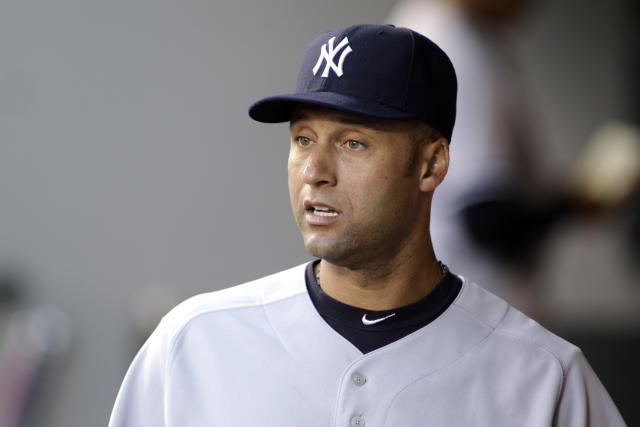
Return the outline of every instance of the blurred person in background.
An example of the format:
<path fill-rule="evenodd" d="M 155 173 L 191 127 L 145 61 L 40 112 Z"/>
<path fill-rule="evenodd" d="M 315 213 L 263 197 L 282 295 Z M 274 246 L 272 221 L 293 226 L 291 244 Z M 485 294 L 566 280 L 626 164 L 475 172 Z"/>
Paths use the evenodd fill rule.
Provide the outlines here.
<path fill-rule="evenodd" d="M 442 185 L 443 190 L 435 195 L 431 226 L 436 252 L 450 263 L 456 271 L 490 285 L 490 289 L 530 315 L 540 319 L 544 314 L 541 305 L 541 291 L 534 276 L 537 254 L 543 237 L 553 224 L 567 213 L 575 198 L 562 182 L 544 182 L 532 141 L 535 137 L 536 126 L 531 121 L 523 78 L 509 48 L 505 34 L 511 24 L 521 16 L 529 2 L 524 0 L 402 0 L 391 12 L 390 22 L 411 28 L 430 37 L 447 51 L 457 71 L 459 82 L 458 115 L 453 138 L 459 143 L 452 146 L 452 162 L 447 178 Z"/>

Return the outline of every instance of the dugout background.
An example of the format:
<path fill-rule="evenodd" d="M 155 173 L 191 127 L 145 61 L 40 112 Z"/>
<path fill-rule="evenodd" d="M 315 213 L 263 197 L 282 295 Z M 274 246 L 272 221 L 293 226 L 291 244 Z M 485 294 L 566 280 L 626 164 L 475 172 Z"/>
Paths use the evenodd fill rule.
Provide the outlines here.
<path fill-rule="evenodd" d="M 252 123 L 245 111 L 259 97 L 292 90 L 302 52 L 313 37 L 330 28 L 361 22 L 384 22 L 393 2 L 383 0 L 315 1 L 288 0 L 219 2 L 208 0 L 165 1 L 1 0 L 0 5 L 0 277 L 19 285 L 20 303 L 0 308 L 5 312 L 45 305 L 54 306 L 68 315 L 72 328 L 70 348 L 43 377 L 34 406 L 33 425 L 63 427 L 105 424 L 124 373 L 142 338 L 133 326 L 142 300 L 177 300 L 198 293 L 240 283 L 308 260 L 290 212 L 286 186 L 287 126 Z M 637 84 L 637 8 L 632 1 L 555 1 L 539 1 L 516 34 L 515 41 L 541 125 L 544 163 L 550 172 L 566 168 L 596 127 L 611 118 L 638 119 Z M 640 326 L 638 261 L 625 245 L 627 216 L 616 214 L 597 221 L 578 221 L 558 231 L 546 249 L 541 276 L 553 314 L 546 322 L 551 329 L 575 336 L 610 389 L 630 425 L 639 418 L 626 385 L 638 383 L 638 370 L 626 372 L 637 359 Z"/>

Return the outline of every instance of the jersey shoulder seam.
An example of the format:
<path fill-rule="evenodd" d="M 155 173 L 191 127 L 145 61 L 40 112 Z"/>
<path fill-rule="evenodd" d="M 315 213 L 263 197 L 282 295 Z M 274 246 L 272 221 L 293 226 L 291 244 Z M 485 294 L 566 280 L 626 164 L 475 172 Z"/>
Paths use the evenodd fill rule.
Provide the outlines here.
<path fill-rule="evenodd" d="M 506 306 L 504 311 L 502 315 L 495 323 L 495 325 L 493 325 L 484 320 L 480 318 L 460 302 L 464 298 L 463 293 L 467 292 L 470 286 L 478 286 L 469 282 L 468 280 L 461 276 L 457 276 L 462 279 L 463 283 L 462 288 L 456 298 L 451 305 L 451 306 L 459 309 L 463 311 L 476 321 L 480 323 L 485 326 L 493 332 L 498 328 L 500 324 L 504 321 L 508 314 L 510 307 L 506 302 L 504 303 Z"/>
<path fill-rule="evenodd" d="M 560 357 L 541 343 L 529 339 L 525 336 L 511 333 L 501 328 L 502 325 L 511 311 L 515 309 L 507 303 L 506 309 L 500 319 L 493 325 L 490 324 L 477 316 L 463 305 L 458 303 L 457 298 L 453 305 L 466 313 L 478 322 L 484 325 L 491 330 L 491 331 L 487 338 L 493 334 L 498 334 L 505 337 L 520 341 L 532 347 L 538 348 L 543 351 L 551 357 L 559 367 L 561 375 L 562 383 L 564 382 L 565 373 L 568 368 L 564 363 Z M 468 286 L 470 284 L 464 279 L 463 283 Z M 544 328 L 536 323 L 539 328 Z M 551 333 L 545 329 L 546 333 L 553 334 Z"/>
<path fill-rule="evenodd" d="M 541 343 L 527 338 L 526 336 L 510 333 L 501 327 L 511 311 L 516 310 L 512 306 L 505 302 L 507 306 L 501 318 L 493 325 L 491 325 L 477 316 L 471 311 L 461 304 L 457 304 L 457 299 L 454 303 L 456 307 L 462 310 L 478 322 L 484 325 L 491 330 L 485 339 L 487 339 L 494 334 L 522 342 L 529 346 L 536 348 L 547 354 L 557 367 L 560 373 L 560 379 L 555 397 L 557 402 L 562 392 L 562 388 L 565 380 L 567 367 L 560 357 Z M 464 279 L 463 283 L 469 287 L 469 283 Z M 536 323 L 539 328 L 544 328 L 540 325 Z M 553 334 L 550 332 L 545 329 L 546 333 Z"/>
<path fill-rule="evenodd" d="M 526 338 L 522 336 L 509 333 L 503 330 L 500 330 L 496 328 L 495 333 L 508 338 L 522 342 L 529 346 L 536 348 L 547 354 L 551 360 L 557 367 L 559 372 L 560 378 L 556 392 L 554 402 L 558 402 L 560 398 L 565 381 L 567 367 L 560 357 L 540 343 Z"/>
<path fill-rule="evenodd" d="M 538 348 L 551 356 L 560 366 L 563 376 L 566 369 L 565 365 L 559 357 L 552 351 L 540 343 L 526 338 L 527 337 L 507 332 L 507 331 L 500 328 L 500 327 L 504 322 L 508 315 L 510 310 L 513 310 L 513 307 L 509 306 L 501 317 L 494 326 L 479 318 L 472 312 L 462 305 L 454 303 L 456 307 L 465 312 L 475 320 L 480 323 L 491 329 L 491 333 L 488 335 L 497 334 L 516 340 L 523 342 L 533 347 Z"/>
<path fill-rule="evenodd" d="M 179 339 L 187 328 L 190 325 L 198 318 L 209 314 L 220 313 L 227 311 L 260 308 L 264 311 L 265 306 L 296 297 L 306 292 L 305 288 L 296 291 L 276 298 L 265 299 L 264 288 L 273 283 L 269 280 L 272 276 L 276 276 L 280 273 L 264 277 L 248 282 L 220 290 L 197 295 L 185 300 L 184 304 L 199 298 L 211 297 L 215 298 L 215 294 L 221 294 L 231 289 L 243 287 L 248 288 L 252 288 L 252 294 L 256 297 L 252 300 L 216 307 L 208 306 L 201 307 L 175 323 L 175 325 L 167 326 L 168 341 L 167 350 L 167 357 L 169 358 L 168 371 L 170 371 L 172 360 L 171 355 L 174 353 L 176 344 Z"/>

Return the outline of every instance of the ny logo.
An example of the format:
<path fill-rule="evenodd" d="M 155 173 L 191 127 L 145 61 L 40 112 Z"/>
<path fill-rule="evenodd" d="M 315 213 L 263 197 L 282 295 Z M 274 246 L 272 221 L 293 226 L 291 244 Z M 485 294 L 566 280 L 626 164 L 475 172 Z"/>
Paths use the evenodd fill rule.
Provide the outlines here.
<path fill-rule="evenodd" d="M 324 77 L 328 77 L 330 68 L 334 71 L 338 77 L 343 76 L 343 64 L 346 57 L 352 50 L 348 44 L 349 42 L 346 36 L 334 49 L 334 43 L 335 37 L 332 37 L 328 42 L 322 45 L 321 52 L 319 57 L 312 71 L 315 76 L 323 61 L 326 60 L 326 64 L 321 76 Z M 341 49 L 343 54 L 341 54 L 337 65 L 334 62 L 334 58 Z M 343 50 L 342 50 L 345 46 L 347 47 Z M 328 51 L 327 48 L 327 43 L 328 45 Z"/>

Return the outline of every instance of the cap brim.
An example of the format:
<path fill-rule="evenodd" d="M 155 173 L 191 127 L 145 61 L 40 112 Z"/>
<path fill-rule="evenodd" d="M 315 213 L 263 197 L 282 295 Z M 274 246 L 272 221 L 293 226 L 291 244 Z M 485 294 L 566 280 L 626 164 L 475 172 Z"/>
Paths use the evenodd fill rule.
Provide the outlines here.
<path fill-rule="evenodd" d="M 249 116 L 257 121 L 267 123 L 276 123 L 289 121 L 294 110 L 298 104 L 303 103 L 323 106 L 359 115 L 377 118 L 390 119 L 409 119 L 416 118 L 415 114 L 408 113 L 399 109 L 368 100 L 330 92 L 308 92 L 304 93 L 282 95 L 265 98 L 253 104 L 249 109 Z"/>

